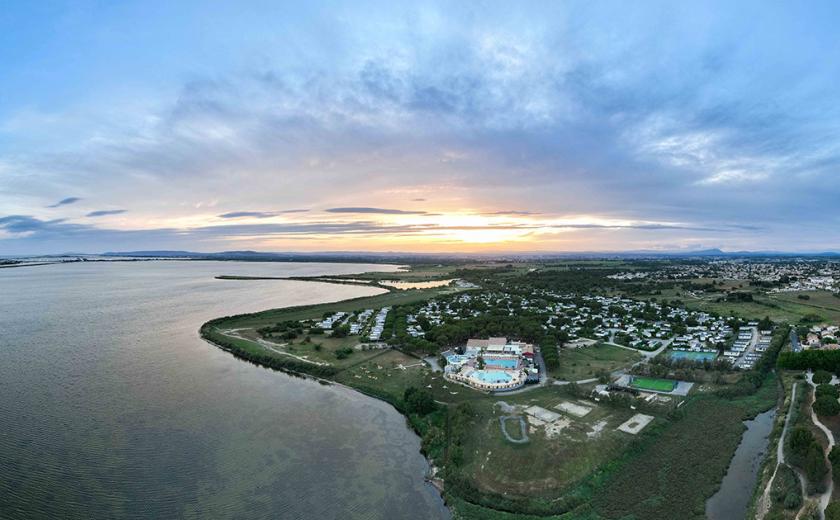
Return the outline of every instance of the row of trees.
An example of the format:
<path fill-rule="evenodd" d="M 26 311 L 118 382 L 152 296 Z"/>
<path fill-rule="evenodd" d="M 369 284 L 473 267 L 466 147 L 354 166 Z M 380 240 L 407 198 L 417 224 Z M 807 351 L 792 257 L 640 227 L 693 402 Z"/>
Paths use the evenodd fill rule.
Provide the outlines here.
<path fill-rule="evenodd" d="M 784 352 L 779 355 L 778 366 L 781 368 L 793 370 L 821 370 L 837 374 L 840 373 L 840 350 L 805 350 L 797 353 L 791 352 Z"/>

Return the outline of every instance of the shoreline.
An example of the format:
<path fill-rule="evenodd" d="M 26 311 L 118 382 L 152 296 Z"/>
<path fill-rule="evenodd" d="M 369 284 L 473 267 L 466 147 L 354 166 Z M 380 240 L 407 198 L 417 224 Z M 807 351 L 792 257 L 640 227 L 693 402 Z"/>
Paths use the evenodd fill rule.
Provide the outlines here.
<path fill-rule="evenodd" d="M 390 406 L 403 417 L 408 428 L 418 439 L 422 439 L 421 433 L 397 403 L 381 395 L 377 395 L 364 389 L 353 387 L 335 380 L 301 370 L 295 370 L 291 368 L 266 365 L 244 357 L 241 353 L 234 349 L 216 342 L 205 334 L 206 328 L 217 320 L 264 312 L 294 309 L 298 307 L 302 309 L 316 305 L 337 304 L 370 297 L 362 296 L 318 304 L 272 308 L 252 313 L 215 318 L 202 324 L 199 330 L 199 335 L 202 340 L 211 345 L 234 356 L 237 360 L 250 363 L 265 369 L 277 371 L 287 375 L 304 379 L 310 379 L 324 386 L 337 386 L 352 391 L 369 398 L 375 399 Z M 444 506 L 452 518 L 454 512 L 447 500 L 444 480 L 437 476 L 440 470 L 424 451 L 421 445 L 420 453 L 426 461 L 428 468 L 424 480 L 425 484 L 436 491 L 441 499 Z M 292 280 L 325 283 L 343 284 L 336 282 L 313 279 L 303 280 L 292 278 L 268 278 L 250 277 L 245 280 Z M 390 292 L 398 292 L 398 289 L 376 286 Z M 372 286 L 367 284 L 344 282 L 349 285 Z M 216 279 L 241 279 L 239 278 L 221 278 L 217 276 Z M 390 347 L 388 350 L 397 350 Z"/>

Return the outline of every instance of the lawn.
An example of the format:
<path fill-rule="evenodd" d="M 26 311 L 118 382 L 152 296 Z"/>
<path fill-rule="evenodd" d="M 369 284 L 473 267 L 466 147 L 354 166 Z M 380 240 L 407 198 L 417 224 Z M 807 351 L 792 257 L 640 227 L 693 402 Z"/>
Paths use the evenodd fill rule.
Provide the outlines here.
<path fill-rule="evenodd" d="M 795 311 L 801 316 L 808 314 L 816 314 L 821 316 L 827 321 L 836 323 L 840 322 L 840 298 L 836 297 L 833 293 L 826 291 L 806 291 L 808 292 L 785 293 L 774 294 L 768 298 L 776 302 L 781 306 Z M 810 298 L 807 300 L 799 300 L 798 295 L 806 295 Z"/>
<path fill-rule="evenodd" d="M 343 370 L 334 377 L 336 381 L 369 393 L 389 396 L 395 399 L 402 399 L 405 390 L 410 387 L 423 388 L 431 392 L 436 401 L 452 403 L 485 398 L 485 394 L 464 386 L 444 380 L 442 374 L 433 372 L 419 359 L 395 350 L 384 350 L 374 357 Z"/>
<path fill-rule="evenodd" d="M 553 370 L 550 375 L 560 380 L 576 381 L 594 378 L 604 372 L 611 372 L 632 365 L 643 357 L 634 351 L 615 346 L 600 343 L 591 346 L 560 350 L 559 367 Z"/>
<path fill-rule="evenodd" d="M 642 390 L 649 390 L 667 392 L 672 391 L 678 382 L 671 380 L 647 377 L 634 376 L 630 385 L 634 388 Z"/>

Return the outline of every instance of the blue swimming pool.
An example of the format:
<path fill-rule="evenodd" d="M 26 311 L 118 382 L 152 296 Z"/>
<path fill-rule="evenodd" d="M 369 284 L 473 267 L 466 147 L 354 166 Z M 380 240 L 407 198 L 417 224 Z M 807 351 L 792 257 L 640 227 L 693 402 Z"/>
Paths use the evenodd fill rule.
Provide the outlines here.
<path fill-rule="evenodd" d="M 516 369 L 518 362 L 514 359 L 503 359 L 485 358 L 485 365 L 488 367 L 495 368 Z"/>
<path fill-rule="evenodd" d="M 455 354 L 447 357 L 447 360 L 449 364 L 451 364 L 456 365 L 464 362 L 471 358 L 467 357 L 469 356 Z"/>
<path fill-rule="evenodd" d="M 511 374 L 497 370 L 475 370 L 472 374 L 473 377 L 484 383 L 509 383 L 513 377 Z"/>
<path fill-rule="evenodd" d="M 717 353 L 704 352 L 688 351 L 672 351 L 668 354 L 670 358 L 675 360 L 686 359 L 694 361 L 713 361 L 717 357 Z"/>

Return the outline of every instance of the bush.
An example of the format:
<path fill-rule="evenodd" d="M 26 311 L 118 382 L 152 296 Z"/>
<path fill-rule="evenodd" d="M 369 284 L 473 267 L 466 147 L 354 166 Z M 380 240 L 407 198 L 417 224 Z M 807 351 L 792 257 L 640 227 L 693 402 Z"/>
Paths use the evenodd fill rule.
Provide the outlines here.
<path fill-rule="evenodd" d="M 817 385 L 830 383 L 832 379 L 832 375 L 829 371 L 825 370 L 818 370 L 814 372 L 812 380 Z"/>
<path fill-rule="evenodd" d="M 836 386 L 829 384 L 819 384 L 816 388 L 815 394 L 817 396 L 815 397 L 828 396 L 835 398 L 840 397 L 840 391 Z"/>
<path fill-rule="evenodd" d="M 405 390 L 403 398 L 405 403 L 406 410 L 410 413 L 415 413 L 421 415 L 429 414 L 437 409 L 437 404 L 435 402 L 431 393 L 423 389 L 419 389 L 415 387 L 410 387 Z"/>
<path fill-rule="evenodd" d="M 818 415 L 825 416 L 833 416 L 840 413 L 840 402 L 837 401 L 837 398 L 829 395 L 824 395 L 817 397 L 813 405 L 813 409 Z"/>
<path fill-rule="evenodd" d="M 802 499 L 799 493 L 795 492 L 791 492 L 787 494 L 784 500 L 784 505 L 785 509 L 793 510 L 798 509 L 801 505 Z"/>
<path fill-rule="evenodd" d="M 828 458 L 833 470 L 833 478 L 835 481 L 840 483 L 840 447 L 834 446 L 829 453 Z"/>
<path fill-rule="evenodd" d="M 809 447 L 816 442 L 813 435 L 810 430 L 803 426 L 796 426 L 790 433 L 788 441 L 788 446 L 793 454 L 803 457 L 807 454 Z"/>
<path fill-rule="evenodd" d="M 333 329 L 331 336 L 335 338 L 339 338 L 346 337 L 349 333 L 350 329 L 349 325 L 343 325 Z"/>
<path fill-rule="evenodd" d="M 825 520 L 840 520 L 840 502 L 831 502 L 827 507 L 825 511 Z"/>
<path fill-rule="evenodd" d="M 805 462 L 805 472 L 808 479 L 809 485 L 812 491 L 820 492 L 824 491 L 824 479 L 828 471 L 825 463 L 825 459 L 822 448 L 818 444 L 814 443 L 809 447 Z"/>

